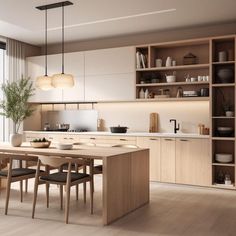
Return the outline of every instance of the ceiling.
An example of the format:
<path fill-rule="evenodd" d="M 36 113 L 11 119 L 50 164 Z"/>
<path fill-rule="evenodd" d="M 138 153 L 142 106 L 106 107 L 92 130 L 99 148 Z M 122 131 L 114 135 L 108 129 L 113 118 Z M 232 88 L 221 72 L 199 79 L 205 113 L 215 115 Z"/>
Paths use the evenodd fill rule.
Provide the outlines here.
<path fill-rule="evenodd" d="M 75 4 L 65 8 L 65 22 L 66 30 L 65 41 L 75 41 L 124 35 L 165 30 L 176 28 L 211 24 L 236 21 L 236 13 L 235 15 L 236 4 L 236 0 L 209 0 L 205 1 L 197 0 L 70 0 Z M 32 44 L 41 46 L 44 42 L 44 12 L 35 9 L 36 6 L 58 2 L 62 0 L 0 0 L 0 35 L 12 38 Z M 56 43 L 60 42 L 61 36 L 61 9 L 53 9 L 48 11 L 48 25 L 49 29 L 48 36 L 49 43 Z"/>

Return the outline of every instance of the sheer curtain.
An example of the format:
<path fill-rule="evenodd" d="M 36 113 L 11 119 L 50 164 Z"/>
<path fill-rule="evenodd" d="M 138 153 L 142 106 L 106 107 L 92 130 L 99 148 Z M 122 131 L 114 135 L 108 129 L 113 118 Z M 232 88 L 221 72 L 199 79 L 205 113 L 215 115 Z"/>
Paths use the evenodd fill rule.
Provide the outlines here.
<path fill-rule="evenodd" d="M 22 77 L 20 76 L 25 76 L 25 44 L 21 42 L 11 39 L 7 39 L 6 42 L 6 80 L 10 82 L 16 81 Z M 14 128 L 13 124 L 11 120 L 7 119 L 6 121 L 5 128 L 5 135 L 6 141 L 8 141 L 10 133 L 14 133 Z"/>

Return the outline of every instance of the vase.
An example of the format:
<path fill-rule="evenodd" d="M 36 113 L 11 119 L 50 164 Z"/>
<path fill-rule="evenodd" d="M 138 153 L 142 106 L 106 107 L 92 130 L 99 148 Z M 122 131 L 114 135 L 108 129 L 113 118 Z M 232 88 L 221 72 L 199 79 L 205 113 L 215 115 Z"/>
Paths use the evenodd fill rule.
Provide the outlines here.
<path fill-rule="evenodd" d="M 16 133 L 14 134 L 10 134 L 10 142 L 13 147 L 17 147 L 21 146 L 22 142 L 23 136 L 24 135 Z"/>

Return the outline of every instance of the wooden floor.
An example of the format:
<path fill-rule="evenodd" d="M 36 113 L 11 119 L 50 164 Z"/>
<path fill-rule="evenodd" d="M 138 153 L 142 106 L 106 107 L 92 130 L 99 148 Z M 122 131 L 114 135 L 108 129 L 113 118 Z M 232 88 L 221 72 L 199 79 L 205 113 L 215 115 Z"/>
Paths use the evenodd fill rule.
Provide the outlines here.
<path fill-rule="evenodd" d="M 72 189 L 72 193 L 70 223 L 69 225 L 64 224 L 64 212 L 60 211 L 59 202 L 59 189 L 55 186 L 50 187 L 50 207 L 48 210 L 45 205 L 44 186 L 40 186 L 39 197 L 36 212 L 36 219 L 31 220 L 32 194 L 32 187 L 31 185 L 29 193 L 25 195 L 25 202 L 19 203 L 19 193 L 16 185 L 12 193 L 9 208 L 9 215 L 4 217 L 4 192 L 1 193 L 0 200 L 0 236 L 36 236 L 49 235 L 66 236 L 64 235 L 107 236 L 120 235 L 125 236 L 156 235 L 171 236 L 217 236 L 236 235 L 236 192 L 213 189 L 209 189 L 163 184 L 151 183 L 151 203 L 148 205 L 132 213 L 109 226 L 103 227 L 101 219 L 101 184 L 102 180 L 100 176 L 96 177 L 95 202 L 95 212 L 92 217 L 89 213 L 89 200 L 86 206 L 83 203 L 81 194 L 79 202 L 75 202 L 75 195 Z"/>

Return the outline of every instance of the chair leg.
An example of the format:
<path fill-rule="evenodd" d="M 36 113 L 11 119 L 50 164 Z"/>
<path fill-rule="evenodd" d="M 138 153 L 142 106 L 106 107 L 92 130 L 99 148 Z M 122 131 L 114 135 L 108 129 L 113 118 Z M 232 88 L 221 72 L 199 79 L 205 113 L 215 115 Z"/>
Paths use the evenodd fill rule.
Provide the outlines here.
<path fill-rule="evenodd" d="M 79 185 L 76 185 L 76 199 L 78 202 L 79 196 Z"/>
<path fill-rule="evenodd" d="M 65 214 L 65 220 L 66 224 L 68 224 L 69 216 L 69 211 L 70 197 L 70 187 L 68 184 L 66 187 L 66 207 L 65 211 L 66 209 Z"/>
<path fill-rule="evenodd" d="M 84 199 L 84 203 L 86 203 L 86 182 L 83 183 Z M 83 173 L 86 173 L 87 172 L 86 167 L 85 165 L 83 168 Z"/>
<path fill-rule="evenodd" d="M 93 193 L 94 195 L 93 182 L 91 178 L 90 185 L 90 200 L 91 214 L 93 214 Z"/>
<path fill-rule="evenodd" d="M 63 210 L 63 185 L 61 185 L 59 186 L 60 190 L 60 209 Z"/>
<path fill-rule="evenodd" d="M 10 196 L 11 181 L 12 180 L 8 179 L 7 182 L 6 196 L 5 209 L 5 215 L 9 214 L 8 213 L 9 200 Z"/>
<path fill-rule="evenodd" d="M 49 207 L 49 183 L 46 183 L 46 203 L 48 209 Z"/>
<path fill-rule="evenodd" d="M 28 193 L 28 179 L 26 179 L 25 182 L 25 193 Z"/>
<path fill-rule="evenodd" d="M 32 217 L 33 218 L 34 218 L 35 212 L 36 203 L 37 199 L 38 187 L 38 182 L 39 184 L 38 178 L 35 178 L 34 194 L 33 202 Z"/>
<path fill-rule="evenodd" d="M 21 179 L 20 184 L 20 201 L 23 202 L 23 182 Z"/>
<path fill-rule="evenodd" d="M 93 194 L 95 190 L 94 189 L 94 174 L 91 181 L 92 181 L 92 188 Z"/>
<path fill-rule="evenodd" d="M 87 182 L 83 183 L 83 190 L 84 192 L 83 191 L 84 197 L 84 203 L 86 203 L 86 183 Z"/>

